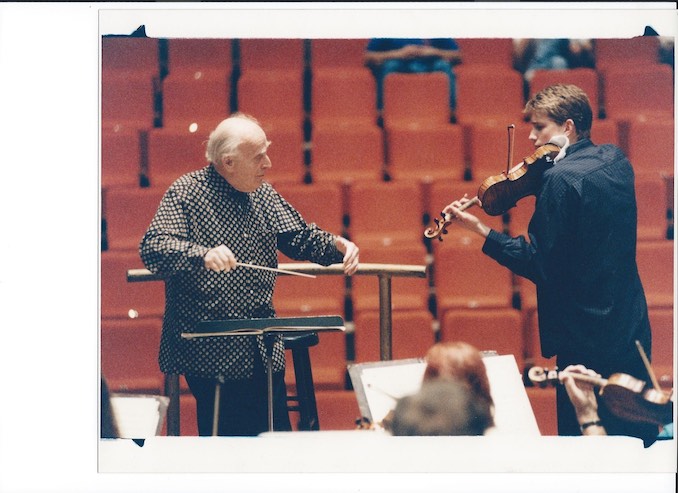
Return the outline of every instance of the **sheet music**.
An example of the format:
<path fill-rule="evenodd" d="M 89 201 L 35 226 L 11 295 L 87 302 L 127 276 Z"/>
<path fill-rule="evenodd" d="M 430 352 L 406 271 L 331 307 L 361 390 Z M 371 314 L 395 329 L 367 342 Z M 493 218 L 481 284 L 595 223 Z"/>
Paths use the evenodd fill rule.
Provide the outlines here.
<path fill-rule="evenodd" d="M 119 395 L 110 397 L 112 411 L 117 425 L 119 434 L 121 438 L 144 438 L 156 436 L 163 423 L 166 412 L 167 402 L 163 404 L 162 399 L 168 400 L 163 396 L 121 396 Z"/>
<path fill-rule="evenodd" d="M 416 393 L 421 386 L 424 372 L 426 366 L 424 362 L 417 361 L 409 364 L 369 368 L 364 369 L 362 373 L 362 379 L 365 395 L 370 408 L 372 423 L 378 423 L 395 407 L 397 399 Z"/>

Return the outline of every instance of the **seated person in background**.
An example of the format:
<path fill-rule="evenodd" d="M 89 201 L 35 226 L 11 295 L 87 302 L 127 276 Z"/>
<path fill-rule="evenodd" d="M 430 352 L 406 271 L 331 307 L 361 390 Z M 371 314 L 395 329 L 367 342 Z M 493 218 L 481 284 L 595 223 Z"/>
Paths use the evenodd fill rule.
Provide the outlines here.
<path fill-rule="evenodd" d="M 514 39 L 514 52 L 515 68 L 523 73 L 525 81 L 529 83 L 532 79 L 536 70 L 561 70 L 578 67 L 593 67 L 593 50 L 591 41 L 587 39 Z"/>
<path fill-rule="evenodd" d="M 425 381 L 421 389 L 417 394 L 405 397 L 399 400 L 394 411 L 391 432 L 395 436 L 482 436 L 488 428 L 492 426 L 493 419 L 486 400 L 475 393 L 465 384 L 459 381 L 448 379 L 438 378 L 434 380 Z"/>
<path fill-rule="evenodd" d="M 452 69 L 453 65 L 460 63 L 461 59 L 459 48 L 455 40 L 450 38 L 426 39 L 417 39 L 373 38 L 368 43 L 365 54 L 365 63 L 372 71 L 376 80 L 376 98 L 377 108 L 380 113 L 383 108 L 383 86 L 385 77 L 391 73 L 424 73 L 441 71 L 447 75 L 450 82 L 450 101 L 451 121 L 454 121 L 456 106 L 456 78 Z"/>

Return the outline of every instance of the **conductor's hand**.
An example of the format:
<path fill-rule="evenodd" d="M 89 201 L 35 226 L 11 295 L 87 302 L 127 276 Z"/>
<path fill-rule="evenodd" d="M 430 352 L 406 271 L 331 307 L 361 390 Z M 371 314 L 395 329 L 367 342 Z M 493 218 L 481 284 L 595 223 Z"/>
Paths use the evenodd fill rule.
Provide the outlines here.
<path fill-rule="evenodd" d="M 442 212 L 449 215 L 465 228 L 482 236 L 485 237 L 489 234 L 490 228 L 483 223 L 474 215 L 464 210 L 460 210 L 461 207 L 470 200 L 466 195 L 461 199 L 453 202 L 444 208 Z"/>
<path fill-rule="evenodd" d="M 224 245 L 220 245 L 209 250 L 204 257 L 204 264 L 206 269 L 218 272 L 227 272 L 236 267 L 236 259 L 232 251 Z"/>
<path fill-rule="evenodd" d="M 343 260 L 344 272 L 347 275 L 352 275 L 357 271 L 359 264 L 359 248 L 352 242 L 342 237 L 337 236 L 335 239 L 336 246 L 339 251 L 344 254 Z"/>

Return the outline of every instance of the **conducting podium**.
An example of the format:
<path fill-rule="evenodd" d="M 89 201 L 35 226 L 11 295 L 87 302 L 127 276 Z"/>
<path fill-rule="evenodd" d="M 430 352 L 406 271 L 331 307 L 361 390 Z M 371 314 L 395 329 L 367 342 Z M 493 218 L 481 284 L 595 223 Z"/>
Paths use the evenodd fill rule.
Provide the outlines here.
<path fill-rule="evenodd" d="M 200 338 L 247 336 L 262 336 L 266 350 L 266 359 L 268 419 L 268 429 L 273 432 L 273 349 L 277 336 L 282 336 L 284 340 L 295 341 L 301 336 L 310 337 L 315 340 L 300 353 L 294 353 L 295 375 L 297 382 L 297 398 L 303 422 L 308 424 L 309 429 L 318 429 L 317 410 L 315 404 L 312 376 L 307 347 L 317 343 L 317 333 L 325 331 L 345 331 L 344 320 L 339 316 L 316 316 L 314 317 L 292 317 L 203 321 L 198 324 L 195 332 L 181 334 L 182 338 L 189 340 Z M 216 375 L 214 413 L 212 433 L 217 436 L 220 394 L 223 377 Z M 296 361 L 297 357 L 304 358 L 301 362 Z"/>

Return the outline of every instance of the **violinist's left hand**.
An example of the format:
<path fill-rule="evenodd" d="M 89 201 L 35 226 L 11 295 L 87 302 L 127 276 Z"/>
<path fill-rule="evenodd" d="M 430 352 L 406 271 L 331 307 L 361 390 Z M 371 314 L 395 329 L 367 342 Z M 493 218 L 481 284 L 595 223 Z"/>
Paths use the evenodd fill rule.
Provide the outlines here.
<path fill-rule="evenodd" d="M 476 216 L 468 212 L 460 210 L 460 207 L 470 200 L 465 194 L 462 199 L 454 201 L 443 209 L 442 212 L 449 215 L 454 219 L 458 220 L 459 224 L 465 228 L 482 236 L 483 237 L 487 237 L 491 228 L 486 225 Z"/>
<path fill-rule="evenodd" d="M 359 264 L 359 248 L 352 242 L 342 237 L 336 236 L 335 241 L 336 246 L 339 251 L 344 254 L 343 260 L 344 272 L 347 275 L 352 275 L 357 271 Z"/>

